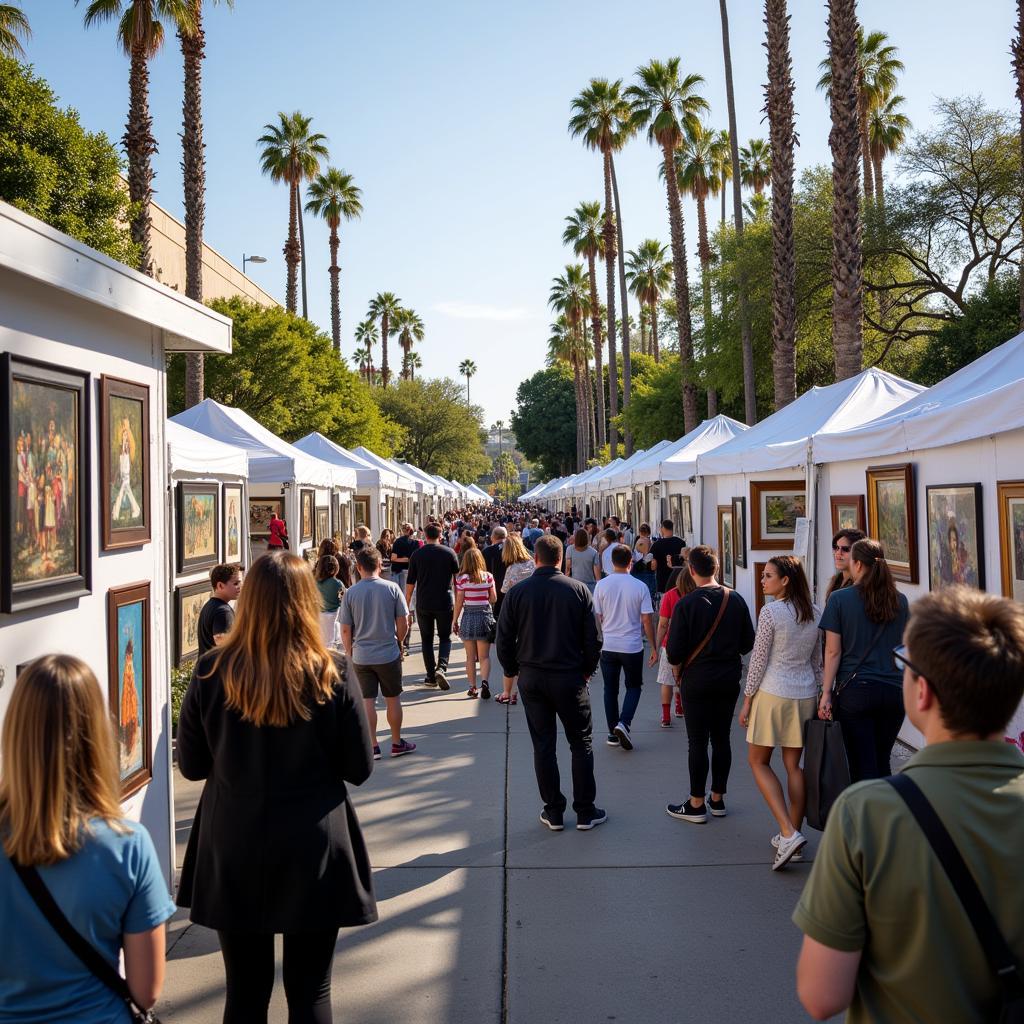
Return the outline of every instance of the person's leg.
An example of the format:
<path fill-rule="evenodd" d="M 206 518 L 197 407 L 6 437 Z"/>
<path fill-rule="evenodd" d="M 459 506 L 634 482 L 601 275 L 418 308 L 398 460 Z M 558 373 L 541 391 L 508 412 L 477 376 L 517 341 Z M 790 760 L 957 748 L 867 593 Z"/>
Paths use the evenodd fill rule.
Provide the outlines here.
<path fill-rule="evenodd" d="M 255 934 L 226 931 L 217 931 L 225 967 L 225 1006 L 223 1020 L 224 1024 L 267 1024 L 268 1010 L 274 982 L 274 934 Z"/>
<path fill-rule="evenodd" d="M 283 938 L 283 981 L 288 1007 L 288 1024 L 332 1024 L 331 991 L 331 974 L 339 929 L 330 930 L 285 934 Z"/>
<path fill-rule="evenodd" d="M 386 717 L 391 730 L 391 737 L 393 745 L 401 743 L 401 728 L 403 721 L 403 709 L 400 696 L 394 697 L 386 697 Z"/>
<path fill-rule="evenodd" d="M 592 714 L 588 690 L 582 679 L 562 677 L 551 681 L 555 688 L 556 712 L 561 722 L 571 751 L 573 786 L 573 809 L 578 815 L 594 811 L 596 795 L 596 784 L 592 743 Z"/>
<path fill-rule="evenodd" d="M 438 666 L 446 672 L 449 664 L 452 644 L 452 626 L 453 608 L 435 612 L 435 619 L 439 636 Z"/>
<path fill-rule="evenodd" d="M 891 754 L 904 720 L 905 714 L 901 687 L 879 683 L 874 685 L 878 691 L 875 731 L 876 741 L 875 755 L 878 777 L 886 777 L 891 774 Z"/>
<path fill-rule="evenodd" d="M 377 744 L 377 733 L 378 717 L 376 707 L 376 698 L 364 698 L 364 706 L 373 743 Z"/>
<path fill-rule="evenodd" d="M 806 808 L 806 791 L 805 778 L 801 763 L 803 748 L 782 747 L 783 762 L 786 770 L 789 802 L 789 817 L 795 830 L 800 830 L 803 824 Z"/>
<path fill-rule="evenodd" d="M 788 837 L 795 830 L 786 803 L 781 784 L 771 766 L 773 747 L 753 744 L 748 744 L 748 759 L 756 785 L 778 825 L 783 836 Z"/>
<path fill-rule="evenodd" d="M 704 806 L 709 767 L 708 745 L 710 738 L 710 703 L 684 690 L 683 700 L 686 713 L 685 720 L 688 743 L 688 766 L 690 785 L 690 803 L 694 808 Z"/>
<path fill-rule="evenodd" d="M 716 696 L 712 706 L 710 726 L 711 760 L 711 795 L 713 800 L 720 800 L 726 791 L 732 758 L 731 753 L 731 728 L 738 692 L 738 687 L 724 696 Z"/>
<path fill-rule="evenodd" d="M 486 683 L 489 679 L 490 665 L 490 644 L 485 640 L 477 640 L 477 655 L 479 660 L 481 681 Z"/>
<path fill-rule="evenodd" d="M 418 622 L 421 639 L 421 651 L 424 663 L 427 680 L 433 680 L 436 669 L 436 664 L 434 646 L 434 632 L 437 613 L 430 611 L 418 609 Z"/>
<path fill-rule="evenodd" d="M 854 682 L 842 688 L 834 705 L 835 716 L 841 725 L 850 770 L 851 782 L 879 777 L 876 766 L 875 731 L 866 684 Z"/>
<path fill-rule="evenodd" d="M 525 714 L 533 746 L 535 771 L 540 795 L 547 811 L 563 814 L 567 803 L 560 789 L 560 778 L 556 754 L 557 740 L 556 714 L 554 704 L 548 694 L 548 685 L 542 676 L 532 675 L 524 672 L 520 676 L 519 688 L 522 695 Z"/>
<path fill-rule="evenodd" d="M 619 684 L 620 668 L 619 655 L 613 652 L 602 651 L 600 657 L 600 667 L 603 681 L 604 706 L 607 725 L 607 732 L 611 736 L 615 726 L 619 720 Z"/>
<path fill-rule="evenodd" d="M 625 726 L 630 727 L 636 712 L 641 695 L 643 680 L 644 651 L 631 654 L 620 655 L 624 669 L 625 683 L 625 694 L 620 719 Z"/>
<path fill-rule="evenodd" d="M 466 657 L 466 672 L 470 690 L 475 690 L 477 681 L 477 669 L 476 665 L 477 647 L 477 640 L 464 639 L 463 641 Z"/>

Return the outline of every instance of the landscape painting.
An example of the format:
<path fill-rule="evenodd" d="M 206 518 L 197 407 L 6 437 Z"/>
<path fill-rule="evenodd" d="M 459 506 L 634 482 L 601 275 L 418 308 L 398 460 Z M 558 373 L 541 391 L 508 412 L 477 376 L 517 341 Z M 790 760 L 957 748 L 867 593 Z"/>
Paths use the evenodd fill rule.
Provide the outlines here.
<path fill-rule="evenodd" d="M 102 545 L 104 550 L 138 546 L 150 541 L 149 430 L 149 388 L 143 385 L 103 375 L 100 384 L 100 443 L 101 459 L 100 488 L 105 497 L 102 509 Z"/>
<path fill-rule="evenodd" d="M 866 472 L 867 482 L 868 533 L 882 544 L 887 563 L 895 579 L 915 584 L 919 580 L 916 522 L 916 508 L 913 478 L 913 468 L 910 463 L 891 466 L 869 467 Z"/>
<path fill-rule="evenodd" d="M 832 534 L 844 529 L 854 529 L 866 533 L 865 499 L 863 495 L 832 495 L 830 499 Z"/>
<path fill-rule="evenodd" d="M 123 797 L 136 790 L 151 778 L 149 647 L 148 627 L 150 584 L 146 582 L 108 591 L 108 639 L 110 683 L 109 699 L 116 724 L 120 777 Z"/>
<path fill-rule="evenodd" d="M 216 565 L 219 560 L 219 485 L 181 481 L 178 486 L 178 569 L 180 573 L 196 571 Z"/>
<path fill-rule="evenodd" d="M 176 592 L 176 626 L 175 661 L 178 666 L 197 657 L 199 650 L 198 623 L 202 607 L 210 599 L 211 593 L 209 584 L 205 582 L 185 587 L 179 587 Z"/>
<path fill-rule="evenodd" d="M 792 550 L 797 519 L 806 517 L 806 488 L 803 480 L 786 480 L 782 481 L 752 481 L 750 485 L 751 525 L 751 535 L 750 548 L 754 550 Z"/>
<path fill-rule="evenodd" d="M 934 590 L 946 585 L 959 584 L 984 589 L 984 557 L 981 483 L 955 485 L 927 486 L 926 493 L 930 589 Z"/>

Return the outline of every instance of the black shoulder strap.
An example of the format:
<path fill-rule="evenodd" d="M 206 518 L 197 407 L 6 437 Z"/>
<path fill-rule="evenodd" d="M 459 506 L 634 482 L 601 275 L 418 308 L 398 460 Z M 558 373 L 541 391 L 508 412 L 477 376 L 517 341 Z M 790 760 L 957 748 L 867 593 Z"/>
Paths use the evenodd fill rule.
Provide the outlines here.
<path fill-rule="evenodd" d="M 852 682 L 855 678 L 868 657 L 874 649 L 878 642 L 887 624 L 882 622 L 877 628 L 869 644 L 865 649 L 863 653 L 850 676 L 840 684 L 833 687 L 833 696 L 837 696 L 845 686 Z"/>
<path fill-rule="evenodd" d="M 968 867 L 948 831 L 919 787 L 907 774 L 901 773 L 886 780 L 899 794 L 910 809 L 950 880 L 975 930 L 991 968 L 1003 986 L 1005 996 L 1019 998 L 1024 989 L 1024 984 L 1018 971 L 1014 955 L 1003 936 Z"/>

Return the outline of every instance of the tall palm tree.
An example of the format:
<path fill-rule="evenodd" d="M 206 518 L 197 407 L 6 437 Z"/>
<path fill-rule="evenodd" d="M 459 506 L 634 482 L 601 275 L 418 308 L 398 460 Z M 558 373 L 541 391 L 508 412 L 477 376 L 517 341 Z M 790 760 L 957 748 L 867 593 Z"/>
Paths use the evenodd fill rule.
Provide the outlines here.
<path fill-rule="evenodd" d="M 903 96 L 893 95 L 875 107 L 870 114 L 868 126 L 869 144 L 872 161 L 875 195 L 875 200 L 880 210 L 884 210 L 885 197 L 884 192 L 883 163 L 886 158 L 894 154 L 904 143 L 911 126 L 910 119 L 898 109 L 906 101 Z"/>
<path fill-rule="evenodd" d="M 732 180 L 731 144 L 729 130 L 722 129 L 715 134 L 713 144 L 713 153 L 718 180 L 714 191 L 721 194 L 721 226 L 725 227 L 726 219 L 727 184 Z"/>
<path fill-rule="evenodd" d="M 470 402 L 470 393 L 469 382 L 471 377 L 476 374 L 477 370 L 475 362 L 470 359 L 465 359 L 459 365 L 459 373 L 466 377 L 467 399 L 467 406 Z"/>
<path fill-rule="evenodd" d="M 606 268 L 606 295 L 609 384 L 609 417 L 613 420 L 618 416 L 618 373 L 616 347 L 615 280 L 614 260 L 617 252 L 617 236 L 613 197 L 613 153 L 621 146 L 623 137 L 630 132 L 631 116 L 628 102 L 623 97 L 621 80 L 612 81 L 595 77 L 582 92 L 571 101 L 570 135 L 583 139 L 585 147 L 601 152 L 604 178 L 604 257 Z M 609 432 L 611 459 L 617 458 L 618 428 L 612 425 Z"/>
<path fill-rule="evenodd" d="M 1019 104 L 1021 165 L 1021 191 L 1024 196 L 1024 0 L 1017 0 L 1017 33 L 1012 42 L 1013 67 L 1016 83 L 1015 93 Z M 1024 259 L 1019 265 L 1019 320 L 1022 330 L 1024 330 Z"/>
<path fill-rule="evenodd" d="M 675 154 L 685 135 L 700 131 L 700 115 L 710 109 L 706 99 L 697 91 L 704 81 L 702 76 L 693 73 L 681 77 L 679 57 L 663 61 L 654 60 L 636 70 L 637 83 L 626 90 L 635 124 L 640 128 L 647 127 L 649 142 L 661 148 L 668 203 L 680 357 L 683 373 L 684 433 L 692 431 L 698 423 L 696 389 L 693 377 L 693 352 L 689 286 L 682 205 L 675 170 Z"/>
<path fill-rule="evenodd" d="M 655 239 L 646 239 L 635 249 L 627 254 L 627 278 L 632 292 L 646 309 L 651 327 L 651 348 L 655 362 L 660 360 L 657 313 L 662 294 L 667 293 L 673 284 L 673 265 L 668 256 L 668 248 Z"/>
<path fill-rule="evenodd" d="M 329 270 L 330 279 L 332 336 L 335 351 L 340 357 L 341 345 L 340 302 L 340 269 L 337 258 L 340 241 L 338 231 L 342 219 L 351 220 L 359 217 L 362 212 L 361 191 L 354 183 L 352 175 L 333 167 L 328 167 L 326 171 L 319 174 L 312 180 L 309 189 L 310 198 L 305 207 L 307 212 L 325 219 L 330 229 L 329 243 L 331 262 Z"/>
<path fill-rule="evenodd" d="M 563 274 L 553 279 L 548 301 L 549 307 L 561 314 L 567 326 L 567 332 L 563 341 L 569 353 L 568 361 L 573 369 L 577 408 L 577 463 L 581 470 L 585 467 L 589 445 L 588 428 L 589 414 L 587 397 L 584 388 L 584 363 L 589 360 L 583 358 L 584 339 L 582 327 L 590 308 L 589 286 L 584 268 L 581 264 L 566 265 Z"/>
<path fill-rule="evenodd" d="M 828 0 L 828 25 L 830 84 L 829 92 L 832 126 L 829 137 L 833 160 L 832 257 L 832 333 L 836 378 L 842 380 L 856 375 L 862 368 L 863 275 L 859 167 L 860 159 L 858 27 L 856 0 Z"/>
<path fill-rule="evenodd" d="M 379 341 L 380 336 L 376 321 L 371 317 L 360 322 L 356 327 L 354 333 L 354 341 L 365 348 L 367 355 L 367 366 L 366 373 L 367 383 L 371 382 L 371 372 L 373 368 L 373 353 L 374 347 Z"/>
<path fill-rule="evenodd" d="M 382 386 L 386 388 L 390 381 L 390 372 L 388 356 L 388 339 L 394 332 L 392 324 L 394 318 L 401 306 L 399 298 L 390 292 L 377 293 L 369 305 L 368 319 L 380 319 L 380 337 L 382 353 L 381 362 L 381 378 Z"/>
<path fill-rule="evenodd" d="M 422 360 L 419 354 L 413 351 L 408 354 L 405 361 L 408 369 L 408 379 L 415 380 L 415 371 L 422 368 Z"/>
<path fill-rule="evenodd" d="M 11 57 L 19 57 L 24 55 L 24 50 L 19 37 L 27 39 L 31 34 L 31 29 L 27 17 L 17 4 L 0 4 L 0 55 L 5 55 Z"/>
<path fill-rule="evenodd" d="M 394 320 L 394 331 L 397 336 L 400 347 L 403 353 L 403 366 L 402 375 L 403 379 L 408 379 L 409 358 L 414 344 L 423 340 L 425 332 L 423 321 L 414 310 L 402 308 L 397 313 Z"/>
<path fill-rule="evenodd" d="M 356 363 L 359 369 L 360 375 L 369 383 L 369 372 L 371 364 L 371 355 L 368 348 L 360 347 L 353 352 L 353 359 Z"/>
<path fill-rule="evenodd" d="M 620 197 L 614 160 L 611 165 L 612 184 L 617 238 L 617 260 L 620 292 L 621 318 L 621 343 L 623 374 L 623 408 L 629 405 L 631 398 L 632 379 L 630 335 L 632 319 L 628 312 L 628 292 L 625 274 L 625 247 L 623 233 L 623 222 Z M 617 150 L 621 150 L 636 133 L 637 129 L 634 124 L 630 123 L 624 127 L 617 140 Z M 633 442 L 631 426 L 626 422 L 624 429 L 624 448 L 627 457 L 633 453 Z"/>
<path fill-rule="evenodd" d="M 771 146 L 770 158 L 772 237 L 772 335 L 774 402 L 776 411 L 793 401 L 796 395 L 795 350 L 796 316 L 795 287 L 795 253 L 793 221 L 794 160 L 795 137 L 794 88 L 789 40 L 789 17 L 786 0 L 765 0 L 766 45 L 768 60 L 768 79 L 765 91 Z"/>
<path fill-rule="evenodd" d="M 741 183 L 745 186 L 752 188 L 756 194 L 760 195 L 771 178 L 771 155 L 768 142 L 763 139 L 754 138 L 749 140 L 749 145 L 740 149 Z"/>
<path fill-rule="evenodd" d="M 596 259 L 604 253 L 604 239 L 602 233 L 601 205 L 599 201 L 580 203 L 571 215 L 566 218 L 567 226 L 563 233 L 563 243 L 572 245 L 574 254 L 587 260 L 590 295 L 590 310 L 592 321 L 592 335 L 597 386 L 596 433 L 596 447 L 603 447 L 606 441 L 605 397 L 603 379 L 601 312 L 598 296 L 596 273 Z"/>
<path fill-rule="evenodd" d="M 297 312 L 297 280 L 299 263 L 303 262 L 303 316 L 306 316 L 304 252 L 298 236 L 299 219 L 301 215 L 301 186 L 303 181 L 311 178 L 319 172 L 320 160 L 328 157 L 326 136 L 311 131 L 311 118 L 296 110 L 293 114 L 278 113 L 278 123 L 264 125 L 264 133 L 257 141 L 262 147 L 260 168 L 276 182 L 284 181 L 289 186 L 289 219 L 288 238 L 283 249 L 287 270 L 286 307 L 291 312 Z"/>
<path fill-rule="evenodd" d="M 132 239 L 139 247 L 139 271 L 153 276 L 151 244 L 152 155 L 158 150 L 152 131 L 152 119 L 149 107 L 149 62 L 161 48 L 165 35 L 165 24 L 190 32 L 194 31 L 191 0 L 90 0 L 83 19 L 86 27 L 118 18 L 117 39 L 130 61 L 129 84 L 129 111 L 125 134 L 123 138 L 128 160 L 129 197 L 135 207 L 130 226 Z"/>

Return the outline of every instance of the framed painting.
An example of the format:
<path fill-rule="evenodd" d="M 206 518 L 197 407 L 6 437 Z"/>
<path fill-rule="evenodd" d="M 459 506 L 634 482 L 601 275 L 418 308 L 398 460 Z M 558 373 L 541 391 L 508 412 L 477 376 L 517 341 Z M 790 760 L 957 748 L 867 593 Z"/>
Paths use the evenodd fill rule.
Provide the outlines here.
<path fill-rule="evenodd" d="M 315 491 L 311 489 L 300 489 L 300 514 L 301 528 L 300 541 L 312 540 L 314 531 L 314 515 Z"/>
<path fill-rule="evenodd" d="M 175 591 L 175 665 L 179 666 L 195 658 L 199 652 L 198 624 L 201 610 L 211 596 L 211 587 L 207 581 L 195 584 L 179 587 Z"/>
<path fill-rule="evenodd" d="M 765 595 L 762 586 L 762 575 L 768 562 L 755 562 L 753 565 L 754 574 L 755 620 L 759 618 L 761 611 L 765 604 L 772 602 L 775 598 Z"/>
<path fill-rule="evenodd" d="M 223 484 L 222 505 L 224 512 L 224 531 L 222 543 L 223 561 L 227 563 L 242 563 L 242 553 L 244 545 L 244 524 L 241 514 L 243 503 L 243 487 L 237 484 Z"/>
<path fill-rule="evenodd" d="M 855 529 L 867 534 L 867 528 L 865 510 L 865 499 L 863 495 L 830 495 L 831 523 L 833 535 L 843 529 Z"/>
<path fill-rule="evenodd" d="M 675 532 L 685 540 L 692 531 L 691 501 L 689 495 L 672 494 L 668 496 L 669 513 L 668 517 L 673 521 Z M 652 523 L 653 532 L 656 532 L 656 526 Z"/>
<path fill-rule="evenodd" d="M 929 588 L 933 590 L 953 583 L 984 589 L 985 583 L 982 488 L 980 483 L 954 485 L 930 485 L 926 487 L 926 517 L 928 534 Z"/>
<path fill-rule="evenodd" d="M 914 584 L 919 581 L 916 523 L 916 506 L 912 463 L 869 467 L 866 472 L 867 492 L 868 534 L 882 544 L 887 563 L 895 579 Z"/>
<path fill-rule="evenodd" d="M 122 799 L 137 791 L 152 778 L 151 720 L 152 706 L 150 667 L 150 583 L 143 582 L 108 590 L 108 625 L 109 702 L 116 726 Z"/>
<path fill-rule="evenodd" d="M 752 481 L 750 485 L 751 525 L 750 550 L 792 550 L 797 519 L 806 517 L 806 486 L 804 480 L 784 480 L 780 481 Z"/>
<path fill-rule="evenodd" d="M 267 498 L 250 496 L 248 501 L 249 513 L 249 538 L 259 538 L 264 539 L 269 537 L 269 523 L 274 514 L 283 519 L 284 505 L 283 498 Z"/>
<path fill-rule="evenodd" d="M 328 507 L 316 507 L 316 530 L 315 541 L 317 545 L 325 539 L 330 537 L 330 523 L 329 519 L 330 511 Z"/>
<path fill-rule="evenodd" d="M 219 556 L 220 525 L 219 512 L 220 486 L 215 483 L 207 483 L 180 481 L 178 485 L 177 504 L 177 566 L 179 574 L 213 567 L 220 561 Z"/>
<path fill-rule="evenodd" d="M 101 507 L 101 545 L 103 550 L 137 547 L 150 542 L 152 534 L 150 505 L 149 386 L 104 375 L 100 379 L 100 492 L 103 497 Z"/>
<path fill-rule="evenodd" d="M 723 585 L 731 588 L 735 587 L 735 542 L 733 512 L 732 505 L 717 506 L 718 524 L 718 548 L 720 564 L 720 581 Z"/>
<path fill-rule="evenodd" d="M 1024 603 L 1024 480 L 997 482 L 997 488 L 999 508 L 1000 558 L 1003 595 Z"/>
<path fill-rule="evenodd" d="M 732 504 L 734 540 L 734 562 L 736 566 L 747 568 L 746 536 L 746 497 L 732 497 Z"/>
<path fill-rule="evenodd" d="M 353 500 L 353 521 L 351 525 L 353 532 L 356 526 L 363 525 L 370 528 L 370 500 L 368 496 L 356 496 Z M 347 535 L 346 540 L 351 539 Z"/>
<path fill-rule="evenodd" d="M 331 495 L 330 528 L 332 536 L 341 530 L 341 497 L 339 491 L 333 490 Z"/>
<path fill-rule="evenodd" d="M 89 374 L 5 353 L 0 356 L 0 576 L 0 611 L 10 613 L 91 594 L 90 443 Z"/>

